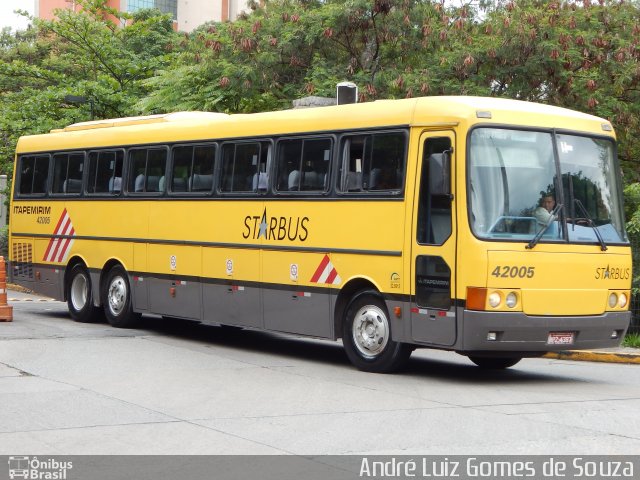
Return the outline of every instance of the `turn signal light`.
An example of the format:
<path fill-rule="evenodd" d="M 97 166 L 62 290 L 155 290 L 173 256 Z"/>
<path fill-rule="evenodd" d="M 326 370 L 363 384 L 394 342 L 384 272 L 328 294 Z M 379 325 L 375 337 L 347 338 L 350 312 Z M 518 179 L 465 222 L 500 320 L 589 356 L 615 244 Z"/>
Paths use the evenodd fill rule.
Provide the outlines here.
<path fill-rule="evenodd" d="M 485 310 L 486 306 L 487 292 L 487 288 L 468 287 L 467 292 L 466 307 L 470 310 Z"/>

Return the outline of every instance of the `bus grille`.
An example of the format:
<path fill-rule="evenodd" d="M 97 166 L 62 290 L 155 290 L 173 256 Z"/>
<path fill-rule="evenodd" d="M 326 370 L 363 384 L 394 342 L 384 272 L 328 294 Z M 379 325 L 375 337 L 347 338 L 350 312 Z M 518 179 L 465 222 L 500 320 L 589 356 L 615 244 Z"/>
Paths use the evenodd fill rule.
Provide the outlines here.
<path fill-rule="evenodd" d="M 13 243 L 13 275 L 15 279 L 32 280 L 33 278 L 33 247 L 31 243 L 17 243 Z"/>

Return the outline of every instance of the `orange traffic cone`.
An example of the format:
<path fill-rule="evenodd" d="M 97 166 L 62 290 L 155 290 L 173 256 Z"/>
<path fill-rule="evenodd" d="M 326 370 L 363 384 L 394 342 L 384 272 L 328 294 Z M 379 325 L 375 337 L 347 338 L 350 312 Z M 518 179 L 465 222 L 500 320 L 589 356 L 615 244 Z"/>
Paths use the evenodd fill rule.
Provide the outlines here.
<path fill-rule="evenodd" d="M 0 256 L 0 322 L 11 322 L 13 319 L 13 307 L 8 305 L 7 299 L 6 270 L 6 266 L 5 262 L 4 257 Z"/>

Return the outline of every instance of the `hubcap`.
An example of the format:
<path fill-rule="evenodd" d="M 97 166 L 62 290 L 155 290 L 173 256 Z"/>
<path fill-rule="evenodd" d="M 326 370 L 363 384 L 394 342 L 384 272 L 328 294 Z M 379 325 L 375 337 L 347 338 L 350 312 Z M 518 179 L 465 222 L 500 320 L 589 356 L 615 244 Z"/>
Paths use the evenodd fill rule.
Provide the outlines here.
<path fill-rule="evenodd" d="M 354 318 L 352 326 L 352 333 L 354 344 L 359 352 L 366 358 L 373 358 L 381 354 L 384 350 L 388 342 L 389 332 L 389 326 L 386 314 L 378 307 L 374 305 L 367 305 L 358 310 Z"/>
<path fill-rule="evenodd" d="M 87 278 L 84 274 L 80 273 L 74 277 L 71 286 L 70 294 L 71 302 L 73 306 L 76 311 L 80 311 L 86 306 L 89 295 L 89 283 Z"/>
<path fill-rule="evenodd" d="M 107 297 L 108 297 L 108 303 L 110 311 L 115 317 L 121 314 L 125 306 L 127 299 L 127 286 L 125 280 L 120 276 L 115 276 L 112 280 L 109 286 Z"/>

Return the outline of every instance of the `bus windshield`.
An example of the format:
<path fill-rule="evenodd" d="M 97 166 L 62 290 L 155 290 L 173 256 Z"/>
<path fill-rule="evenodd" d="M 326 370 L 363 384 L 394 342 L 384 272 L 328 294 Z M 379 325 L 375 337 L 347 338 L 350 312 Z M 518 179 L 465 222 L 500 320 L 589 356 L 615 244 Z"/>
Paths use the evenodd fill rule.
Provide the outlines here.
<path fill-rule="evenodd" d="M 538 131 L 514 130 L 498 128 L 477 128 L 470 134 L 469 171 L 470 221 L 474 234 L 481 238 L 520 241 L 529 241 L 544 229 L 541 241 L 598 242 L 600 237 L 606 243 L 627 243 L 621 206 L 619 184 L 615 171 L 615 152 L 613 142 L 606 139 Z M 555 216 L 551 214 L 558 203 L 562 205 Z"/>

